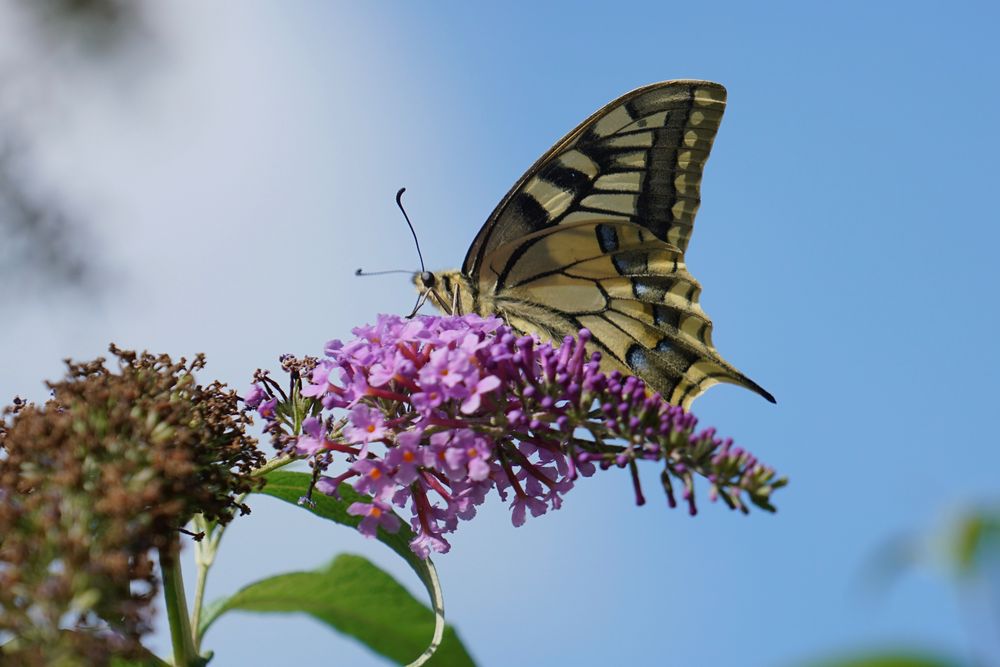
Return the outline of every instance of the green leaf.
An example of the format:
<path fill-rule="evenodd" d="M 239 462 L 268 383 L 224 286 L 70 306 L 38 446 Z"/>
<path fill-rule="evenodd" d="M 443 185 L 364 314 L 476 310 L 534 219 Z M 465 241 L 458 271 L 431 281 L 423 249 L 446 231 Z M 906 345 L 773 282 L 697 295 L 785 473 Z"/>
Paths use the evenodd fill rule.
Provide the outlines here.
<path fill-rule="evenodd" d="M 1000 515 L 983 511 L 971 511 L 957 519 L 950 532 L 950 547 L 951 557 L 956 571 L 961 577 L 973 574 L 983 559 L 992 556 L 996 556 L 997 548 L 1000 543 Z"/>
<path fill-rule="evenodd" d="M 854 656 L 850 658 L 813 663 L 809 663 L 808 667 L 960 667 L 959 663 L 923 654 L 896 652 Z"/>
<path fill-rule="evenodd" d="M 298 500 L 308 493 L 312 477 L 308 473 L 274 470 L 265 475 L 266 484 L 259 492 L 279 499 L 301 508 L 324 519 L 355 528 L 362 518 L 347 514 L 347 509 L 353 502 L 366 502 L 367 498 L 356 492 L 347 483 L 339 486 L 340 500 L 316 492 L 312 497 L 313 505 L 299 505 Z M 414 665 L 424 664 L 437 649 L 445 630 L 443 598 L 436 571 L 431 561 L 418 558 L 409 548 L 409 543 L 416 535 L 400 517 L 400 528 L 397 533 L 391 534 L 379 528 L 377 538 L 403 558 L 416 573 L 427 590 L 434 609 L 435 619 L 432 636 L 425 642 L 426 649 Z M 224 600 L 209 605 L 204 612 L 197 636 L 202 637 L 210 624 L 226 609 Z"/>
<path fill-rule="evenodd" d="M 869 569 L 874 583 L 888 582 L 908 570 L 921 565 L 935 565 L 944 569 L 959 580 L 974 577 L 983 573 L 983 568 L 1000 563 L 1000 513 L 995 509 L 972 508 L 950 516 L 936 527 L 919 536 L 900 536 L 886 542 L 876 554 Z"/>
<path fill-rule="evenodd" d="M 313 493 L 311 499 L 315 506 L 299 505 L 298 501 L 308 492 L 312 477 L 307 473 L 278 470 L 265 474 L 266 485 L 258 493 L 269 495 L 294 505 L 325 519 L 354 528 L 360 524 L 362 517 L 347 515 L 347 509 L 353 502 L 367 502 L 369 498 L 358 493 L 348 484 L 341 484 L 338 490 L 341 500 L 319 493 Z M 379 528 L 377 538 L 407 561 L 426 586 L 430 586 L 430 574 L 427 562 L 417 557 L 409 548 L 409 543 L 415 536 L 408 523 L 400 517 L 400 529 L 394 535 Z"/>
<path fill-rule="evenodd" d="M 389 575 L 362 557 L 344 554 L 337 557 L 329 566 L 313 571 L 282 574 L 249 585 L 228 598 L 214 603 L 206 612 L 205 629 L 224 612 L 234 610 L 261 612 L 303 612 L 339 631 L 357 639 L 374 651 L 399 664 L 406 664 L 424 651 L 436 621 L 434 612 L 416 599 Z M 448 625 L 439 648 L 426 664 L 440 666 L 470 666 L 475 665 L 452 627 Z"/>

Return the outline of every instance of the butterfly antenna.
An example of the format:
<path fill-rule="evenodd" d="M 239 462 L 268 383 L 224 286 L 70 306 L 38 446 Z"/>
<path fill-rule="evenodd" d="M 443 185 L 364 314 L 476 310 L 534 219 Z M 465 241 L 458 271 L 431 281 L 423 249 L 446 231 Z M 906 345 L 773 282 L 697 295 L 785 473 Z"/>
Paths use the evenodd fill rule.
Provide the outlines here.
<path fill-rule="evenodd" d="M 406 188 L 402 187 L 398 191 L 396 195 L 396 202 L 405 219 L 413 237 L 421 267 L 421 274 L 426 273 L 426 270 L 418 238 L 414 228 L 403 205 L 401 200 Z M 427 300 L 431 291 L 428 289 L 418 296 L 417 300 L 414 307 L 409 316 L 410 318 L 414 317 L 419 310 Z"/>
<path fill-rule="evenodd" d="M 412 275 L 414 272 L 407 270 L 387 270 L 371 272 L 365 272 L 362 268 L 358 268 L 355 272 L 355 276 L 373 276 L 397 273 L 403 273 Z"/>
<path fill-rule="evenodd" d="M 420 247 L 418 238 L 414 228 L 404 208 L 401 200 L 402 196 L 406 189 L 405 187 L 399 189 L 396 195 L 396 202 L 406 221 L 413 236 L 421 267 L 421 272 L 426 272 L 426 270 Z"/>
<path fill-rule="evenodd" d="M 397 205 L 401 211 L 413 237 L 421 267 L 421 274 L 426 273 L 426 270 L 418 238 L 414 228 L 402 204 L 401 198 L 406 189 L 405 187 L 399 189 L 396 195 L 396 201 Z M 372 276 L 396 273 L 404 273 L 413 275 L 413 271 L 399 270 L 389 270 L 370 272 L 366 272 L 361 267 L 355 270 L 355 276 Z M 427 289 L 418 295 L 416 303 L 411 313 L 407 318 L 413 318 L 429 297 L 431 289 Z"/>
<path fill-rule="evenodd" d="M 414 239 L 417 252 L 421 267 L 421 273 L 426 272 L 426 270 L 421 250 L 415 229 L 406 212 L 400 199 L 407 188 L 404 187 L 399 189 L 396 195 L 396 201 L 397 205 L 401 211 Z M 413 271 L 403 270 L 389 270 L 370 272 L 364 271 L 361 267 L 355 270 L 355 276 L 373 276 L 397 273 L 413 274 Z"/>

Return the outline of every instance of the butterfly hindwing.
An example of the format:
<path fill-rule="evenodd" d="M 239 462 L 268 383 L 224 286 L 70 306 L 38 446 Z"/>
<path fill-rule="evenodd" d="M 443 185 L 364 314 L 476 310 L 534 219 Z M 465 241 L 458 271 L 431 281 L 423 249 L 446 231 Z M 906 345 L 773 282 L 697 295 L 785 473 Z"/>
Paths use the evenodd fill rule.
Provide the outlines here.
<path fill-rule="evenodd" d="M 604 355 L 606 365 L 640 377 L 672 403 L 686 406 L 707 387 L 720 381 L 733 382 L 770 396 L 720 357 L 711 340 L 712 323 L 698 305 L 699 285 L 687 270 L 680 249 L 653 236 L 649 230 L 629 222 L 610 219 L 603 222 L 570 223 L 554 226 L 501 246 L 485 257 L 478 290 L 490 302 L 487 309 L 498 312 L 519 330 L 533 331 L 556 341 L 585 327 L 593 333 L 592 345 Z"/>
<path fill-rule="evenodd" d="M 720 84 L 702 81 L 673 81 L 654 84 L 630 92 L 592 115 L 539 159 L 497 206 L 471 246 L 462 269 L 466 275 L 475 276 L 485 256 L 503 244 L 559 224 L 612 219 L 639 225 L 683 251 L 687 246 L 700 200 L 701 175 L 725 108 L 726 91 Z"/>

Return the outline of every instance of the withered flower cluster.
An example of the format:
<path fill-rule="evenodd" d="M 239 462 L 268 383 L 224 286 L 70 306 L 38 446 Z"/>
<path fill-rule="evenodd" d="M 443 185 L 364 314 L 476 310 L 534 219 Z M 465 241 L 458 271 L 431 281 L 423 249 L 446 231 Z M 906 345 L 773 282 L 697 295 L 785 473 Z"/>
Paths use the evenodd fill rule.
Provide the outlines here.
<path fill-rule="evenodd" d="M 217 382 L 204 387 L 195 382 L 194 372 L 204 368 L 204 357 L 173 363 L 169 357 L 120 350 L 113 345 L 109 349 L 117 359 L 117 373 L 106 368 L 102 359 L 80 364 L 67 361 L 68 371 L 64 381 L 49 384 L 53 397 L 42 406 L 16 402 L 3 410 L 0 426 L 0 642 L 14 638 L 0 650 L 0 664 L 106 664 L 112 655 L 140 654 L 140 638 L 151 630 L 151 602 L 160 588 L 151 551 L 175 548 L 179 530 L 198 512 L 223 524 L 249 509 L 237 498 L 255 487 L 249 473 L 263 463 L 263 456 L 245 430 L 249 419 L 240 412 L 236 394 Z"/>

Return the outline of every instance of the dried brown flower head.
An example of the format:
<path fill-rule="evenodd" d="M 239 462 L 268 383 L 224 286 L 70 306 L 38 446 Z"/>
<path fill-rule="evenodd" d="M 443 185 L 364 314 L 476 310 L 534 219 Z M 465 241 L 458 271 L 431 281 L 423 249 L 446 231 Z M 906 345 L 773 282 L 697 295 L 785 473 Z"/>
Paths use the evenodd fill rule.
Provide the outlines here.
<path fill-rule="evenodd" d="M 169 357 L 123 351 L 112 345 L 109 351 L 117 357 L 117 373 L 106 368 L 102 359 L 80 364 L 67 361 L 68 373 L 63 381 L 49 384 L 54 396 L 43 407 L 18 401 L 4 410 L 0 425 L 0 638 L 16 636 L 15 649 L 24 660 L 37 654 L 46 665 L 57 655 L 87 655 L 82 664 L 102 664 L 101 647 L 119 654 L 123 647 L 139 651 L 139 639 L 150 630 L 151 601 L 159 590 L 150 551 L 171 546 L 180 530 L 196 512 L 223 523 L 248 510 L 237 498 L 255 487 L 249 473 L 264 462 L 255 440 L 244 432 L 249 420 L 239 409 L 237 396 L 217 382 L 204 387 L 196 383 L 193 373 L 204 367 L 204 357 L 173 363 Z M 3 660 L 14 659 L 10 646 L 0 656 Z M 72 628 L 89 634 L 67 633 L 59 629 Z"/>

